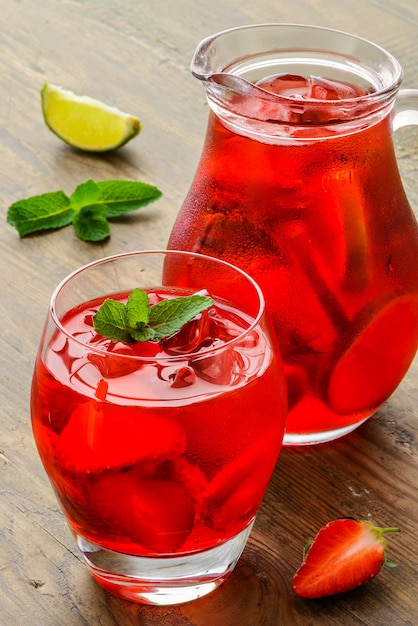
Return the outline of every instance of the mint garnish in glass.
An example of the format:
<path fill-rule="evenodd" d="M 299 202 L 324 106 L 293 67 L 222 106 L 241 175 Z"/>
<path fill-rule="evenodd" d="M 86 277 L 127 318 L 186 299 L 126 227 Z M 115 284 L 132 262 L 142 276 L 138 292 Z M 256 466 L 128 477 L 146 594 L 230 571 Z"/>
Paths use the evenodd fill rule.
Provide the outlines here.
<path fill-rule="evenodd" d="M 137 288 L 129 296 L 126 303 L 109 298 L 105 300 L 93 318 L 94 331 L 99 334 L 113 341 L 118 341 L 127 344 L 150 341 L 157 342 L 174 334 L 197 315 L 212 306 L 216 302 L 210 297 L 197 294 L 189 296 L 181 296 L 162 300 L 154 305 L 150 305 L 148 294 Z"/>

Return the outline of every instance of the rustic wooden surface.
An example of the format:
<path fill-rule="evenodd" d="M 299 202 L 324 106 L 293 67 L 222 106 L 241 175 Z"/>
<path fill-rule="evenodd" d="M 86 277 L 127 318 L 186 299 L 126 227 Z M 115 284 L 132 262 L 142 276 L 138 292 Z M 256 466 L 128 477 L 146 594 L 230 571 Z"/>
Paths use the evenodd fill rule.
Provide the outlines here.
<path fill-rule="evenodd" d="M 140 0 L 3 0 L 0 12 L 0 167 L 1 174 L 0 271 L 1 288 L 0 315 L 0 624 L 6 626 L 158 625 L 171 626 L 316 626 L 323 625 L 412 626 L 418 623 L 417 544 L 417 360 L 393 397 L 365 426 L 339 442 L 305 450 L 287 449 L 282 453 L 248 545 L 234 574 L 220 589 L 204 599 L 176 608 L 155 608 L 129 604 L 106 593 L 91 580 L 78 555 L 48 483 L 32 441 L 28 404 L 32 367 L 49 297 L 56 283 L 76 267 L 101 256 L 141 248 L 165 246 L 175 216 L 191 182 L 204 137 L 207 113 L 203 89 L 189 74 L 190 57 L 201 38 L 225 28 L 252 23 L 273 21 L 310 23 L 345 30 L 371 39 L 389 49 L 404 66 L 406 87 L 418 87 L 418 3 L 414 0 L 298 0 L 280 3 L 269 0 Z M 58 189 L 71 193 L 75 186 L 90 177 L 141 180 L 158 185 L 165 194 L 158 202 L 112 224 L 112 237 L 104 244 L 91 245 L 78 240 L 71 228 L 22 240 L 6 222 L 6 208 L 17 199 Z M 367 586 L 337 598 L 320 601 L 304 601 L 292 595 L 291 580 L 307 538 L 329 519 L 346 515 L 370 519 L 381 525 L 399 525 L 403 533 L 389 538 L 391 558 L 399 564 L 395 570 L 386 569 Z M 38 92 L 46 80 L 94 97 L 141 116 L 143 134 L 119 152 L 107 157 L 82 155 L 63 145 L 44 125 Z M 418 207 L 418 129 L 401 129 L 396 136 L 400 167 L 412 206 Z"/>

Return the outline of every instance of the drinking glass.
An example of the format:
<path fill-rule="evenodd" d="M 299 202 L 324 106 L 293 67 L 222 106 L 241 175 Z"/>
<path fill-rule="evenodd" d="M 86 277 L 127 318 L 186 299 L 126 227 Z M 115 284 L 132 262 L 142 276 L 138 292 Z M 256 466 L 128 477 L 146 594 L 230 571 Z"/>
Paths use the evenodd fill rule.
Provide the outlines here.
<path fill-rule="evenodd" d="M 276 462 L 282 442 L 287 406 L 287 395 L 280 357 L 266 318 L 263 294 L 257 284 L 244 272 L 223 261 L 193 253 L 157 250 L 126 253 L 98 260 L 72 273 L 59 284 L 52 296 L 34 370 L 31 399 L 32 428 L 40 457 L 71 531 L 91 574 L 104 588 L 129 600 L 152 604 L 175 604 L 201 597 L 219 586 L 233 569 L 244 548 Z M 105 298 L 126 302 L 127 297 L 136 287 L 148 293 L 150 306 L 161 300 L 198 293 L 211 295 L 215 304 L 160 342 L 123 343 L 106 339 L 94 331 L 93 318 Z"/>

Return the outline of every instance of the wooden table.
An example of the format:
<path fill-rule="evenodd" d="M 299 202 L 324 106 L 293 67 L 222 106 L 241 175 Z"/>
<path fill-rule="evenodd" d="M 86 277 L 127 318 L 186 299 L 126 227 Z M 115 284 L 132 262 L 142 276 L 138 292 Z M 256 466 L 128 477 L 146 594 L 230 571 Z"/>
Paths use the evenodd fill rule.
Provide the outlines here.
<path fill-rule="evenodd" d="M 190 184 L 202 146 L 207 116 L 204 91 L 189 74 L 189 61 L 198 42 L 207 35 L 233 26 L 272 21 L 311 23 L 349 31 L 372 40 L 390 50 L 405 68 L 405 87 L 418 87 L 418 4 L 413 0 L 296 0 L 282 3 L 265 0 L 213 0 L 204 3 L 193 0 L 39 0 L 6 0 L 0 9 L 0 155 L 2 208 L 0 262 L 1 290 L 0 331 L 0 624 L 6 626 L 156 625 L 232 626 L 413 625 L 418 623 L 417 544 L 417 458 L 416 453 L 418 362 L 413 365 L 403 382 L 385 406 L 360 429 L 336 443 L 305 449 L 287 449 L 282 452 L 250 540 L 234 574 L 218 591 L 196 602 L 175 608 L 156 608 L 130 604 L 106 593 L 91 580 L 76 550 L 36 452 L 32 436 L 28 406 L 32 368 L 49 298 L 55 285 L 72 270 L 96 258 L 133 249 L 165 246 L 173 221 Z M 159 186 L 165 194 L 157 203 L 113 223 L 111 238 L 103 244 L 87 244 L 77 239 L 71 227 L 21 240 L 5 220 L 7 206 L 19 199 L 61 188 L 69 193 L 86 178 L 121 178 L 145 181 Z M 296 598 L 291 589 L 291 577 L 299 564 L 305 540 L 330 519 L 346 515 L 373 520 L 380 525 L 399 525 L 403 533 L 389 538 L 391 558 L 400 565 L 394 570 L 386 569 L 367 586 L 337 598 L 313 602 Z M 39 91 L 46 81 L 95 97 L 140 116 L 143 123 L 142 135 L 116 154 L 94 157 L 66 148 L 46 127 L 41 114 Z M 405 187 L 413 206 L 418 207 L 418 132 L 411 128 L 397 132 L 396 145 Z"/>

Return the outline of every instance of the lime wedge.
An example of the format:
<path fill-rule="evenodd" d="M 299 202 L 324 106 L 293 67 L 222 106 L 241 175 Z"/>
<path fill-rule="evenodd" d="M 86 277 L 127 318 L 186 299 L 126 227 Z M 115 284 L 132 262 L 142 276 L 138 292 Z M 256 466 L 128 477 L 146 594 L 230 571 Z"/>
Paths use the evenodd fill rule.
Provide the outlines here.
<path fill-rule="evenodd" d="M 41 98 L 42 110 L 46 124 L 54 134 L 72 147 L 91 152 L 107 152 L 121 147 L 138 134 L 141 129 L 141 124 L 138 118 L 118 110 L 88 96 L 79 96 L 58 86 L 46 83 L 41 90 Z"/>

